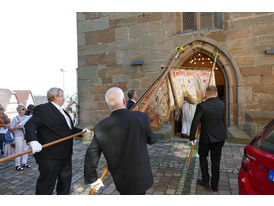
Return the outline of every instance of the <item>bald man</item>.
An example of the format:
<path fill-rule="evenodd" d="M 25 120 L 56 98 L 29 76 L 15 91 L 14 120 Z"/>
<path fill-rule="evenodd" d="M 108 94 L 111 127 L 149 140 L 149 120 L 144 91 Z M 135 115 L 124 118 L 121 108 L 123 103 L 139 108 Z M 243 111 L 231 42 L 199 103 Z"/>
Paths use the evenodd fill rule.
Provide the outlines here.
<path fill-rule="evenodd" d="M 104 185 L 100 179 L 99 179 L 96 171 L 101 153 L 102 151 L 104 155 L 110 172 L 113 178 L 117 190 L 123 195 L 144 195 L 148 189 L 152 186 L 153 180 L 147 147 L 147 144 L 153 144 L 156 142 L 156 138 L 150 126 L 150 121 L 146 114 L 138 111 L 128 111 L 126 108 L 126 102 L 123 91 L 119 88 L 113 87 L 106 92 L 105 99 L 111 111 L 110 116 L 96 124 L 94 128 L 94 137 L 86 152 L 85 158 L 84 173 L 85 183 L 90 184 L 91 190 L 96 184 L 100 184 L 97 190 Z"/>
<path fill-rule="evenodd" d="M 192 141 L 192 145 L 195 141 L 195 135 L 199 122 L 201 122 L 201 131 L 199 143 L 199 147 L 198 151 L 201 171 L 202 175 L 202 179 L 198 179 L 198 184 L 204 187 L 209 188 L 209 183 L 210 177 L 208 171 L 208 164 L 207 157 L 210 152 L 212 178 L 211 179 L 211 188 L 217 192 L 218 190 L 219 175 L 221 155 L 222 153 L 222 148 L 227 137 L 226 130 L 224 124 L 224 118 L 225 106 L 223 102 L 217 98 L 217 87 L 211 85 L 206 88 L 205 98 L 206 96 L 206 101 L 199 103 L 197 106 L 194 117 L 192 122 L 190 134 L 190 140 Z"/>

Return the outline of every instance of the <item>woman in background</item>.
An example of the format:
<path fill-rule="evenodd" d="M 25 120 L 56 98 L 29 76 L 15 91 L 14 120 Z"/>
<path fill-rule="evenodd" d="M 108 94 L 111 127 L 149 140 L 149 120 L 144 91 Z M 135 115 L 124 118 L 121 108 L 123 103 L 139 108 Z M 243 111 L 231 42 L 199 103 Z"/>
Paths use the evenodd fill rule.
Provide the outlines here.
<path fill-rule="evenodd" d="M 4 148 L 5 134 L 8 130 L 8 127 L 10 123 L 10 120 L 7 115 L 4 114 L 4 110 L 5 110 L 1 104 L 0 105 L 0 145 L 1 155 L 5 154 L 4 153 Z"/>
<path fill-rule="evenodd" d="M 17 107 L 18 116 L 14 117 L 10 125 L 10 131 L 12 132 L 15 139 L 15 147 L 16 153 L 20 153 L 24 151 L 28 150 L 28 145 L 26 144 L 25 135 L 25 130 L 23 125 L 21 124 L 20 123 L 24 121 L 27 117 L 28 116 L 25 116 L 26 109 L 24 105 L 23 104 L 19 104 Z M 21 171 L 23 171 L 25 167 L 26 168 L 30 168 L 31 167 L 27 162 L 28 158 L 28 154 L 15 158 L 15 162 L 16 170 Z"/>

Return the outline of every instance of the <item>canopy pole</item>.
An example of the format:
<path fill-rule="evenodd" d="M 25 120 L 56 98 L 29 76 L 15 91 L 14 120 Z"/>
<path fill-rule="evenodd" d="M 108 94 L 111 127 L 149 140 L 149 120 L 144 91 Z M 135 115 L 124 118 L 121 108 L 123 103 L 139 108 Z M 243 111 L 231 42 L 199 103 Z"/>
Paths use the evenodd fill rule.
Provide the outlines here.
<path fill-rule="evenodd" d="M 82 131 L 82 132 L 77 133 L 73 135 L 69 136 L 63 138 L 46 144 L 42 145 L 42 148 L 45 148 L 56 144 L 73 138 L 81 135 L 85 133 L 86 133 L 86 131 Z M 25 151 L 8 157 L 0 159 L 0 163 L 10 160 L 15 158 L 32 152 L 31 148 L 30 150 Z M 91 128 L 90 131 L 93 131 L 93 128 Z"/>

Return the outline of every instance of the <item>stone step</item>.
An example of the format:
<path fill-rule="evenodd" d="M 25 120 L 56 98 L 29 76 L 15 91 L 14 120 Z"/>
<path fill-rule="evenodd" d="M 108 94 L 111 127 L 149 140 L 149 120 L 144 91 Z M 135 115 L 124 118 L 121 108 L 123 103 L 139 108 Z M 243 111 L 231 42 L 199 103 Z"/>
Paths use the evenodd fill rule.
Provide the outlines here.
<path fill-rule="evenodd" d="M 252 138 L 252 137 L 247 134 L 244 130 L 240 129 L 237 127 L 229 127 L 227 131 L 228 139 L 227 141 L 230 143 L 247 144 L 249 143 Z"/>
<path fill-rule="evenodd" d="M 245 131 L 251 136 L 255 136 L 261 129 L 273 119 L 274 115 L 274 111 L 246 111 L 245 114 L 245 122 L 243 125 Z"/>

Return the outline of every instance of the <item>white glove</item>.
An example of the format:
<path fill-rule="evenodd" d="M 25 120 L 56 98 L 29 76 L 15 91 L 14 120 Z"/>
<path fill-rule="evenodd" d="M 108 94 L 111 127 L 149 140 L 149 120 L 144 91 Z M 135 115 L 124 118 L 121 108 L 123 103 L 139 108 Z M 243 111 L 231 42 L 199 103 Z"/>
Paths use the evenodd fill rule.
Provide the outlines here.
<path fill-rule="evenodd" d="M 196 145 L 196 140 L 194 140 L 192 141 L 191 142 L 192 145 Z"/>
<path fill-rule="evenodd" d="M 29 144 L 30 145 L 32 149 L 32 153 L 35 154 L 33 153 L 40 152 L 42 149 L 42 145 L 37 141 L 33 141 L 29 142 Z"/>
<path fill-rule="evenodd" d="M 90 184 L 91 189 L 93 189 L 98 183 L 98 185 L 95 192 L 96 192 L 102 187 L 104 187 L 104 185 L 101 179 L 99 177 L 96 182 L 95 180 L 95 182 Z"/>
<path fill-rule="evenodd" d="M 82 130 L 83 133 L 84 131 L 87 132 L 82 135 L 86 135 L 91 134 L 91 131 L 90 130 L 85 128 L 85 129 Z"/>

